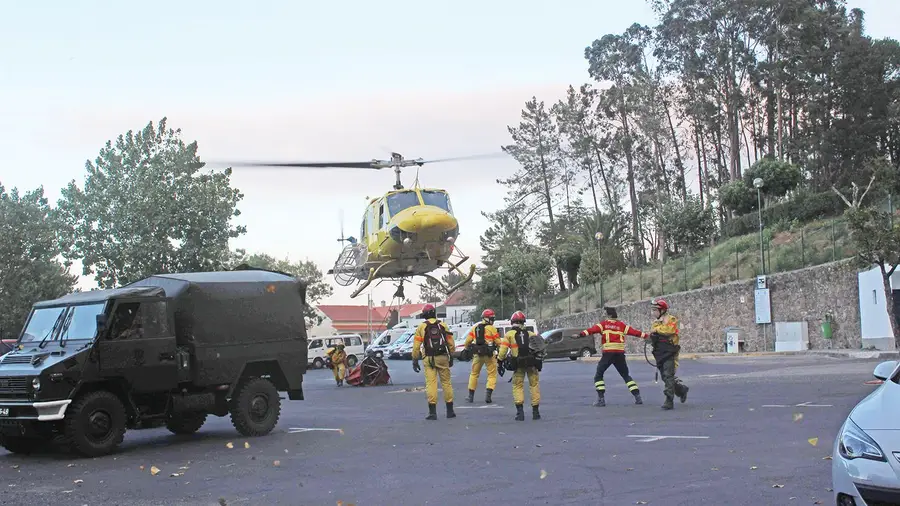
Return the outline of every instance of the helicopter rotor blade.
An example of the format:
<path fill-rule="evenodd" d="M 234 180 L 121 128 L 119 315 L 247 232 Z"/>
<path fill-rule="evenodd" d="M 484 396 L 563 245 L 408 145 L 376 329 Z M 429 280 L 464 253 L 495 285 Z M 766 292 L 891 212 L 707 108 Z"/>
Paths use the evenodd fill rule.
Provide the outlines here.
<path fill-rule="evenodd" d="M 444 158 L 428 160 L 424 160 L 422 163 L 433 163 L 455 161 L 473 160 L 495 158 L 501 157 L 505 157 L 510 156 L 503 152 L 498 152 L 494 153 L 491 153 L 474 155 Z"/>
<path fill-rule="evenodd" d="M 363 169 L 380 170 L 382 167 L 375 165 L 375 161 L 369 161 L 365 162 L 242 162 L 229 164 L 238 167 L 260 167 L 283 168 L 348 168 Z"/>

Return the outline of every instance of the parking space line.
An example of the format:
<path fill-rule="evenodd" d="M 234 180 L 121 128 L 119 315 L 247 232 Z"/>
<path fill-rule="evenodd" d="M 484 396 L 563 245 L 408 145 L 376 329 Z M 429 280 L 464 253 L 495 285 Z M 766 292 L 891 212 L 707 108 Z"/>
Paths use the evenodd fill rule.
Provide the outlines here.
<path fill-rule="evenodd" d="M 501 409 L 504 407 L 494 404 L 489 404 L 491 405 L 473 406 L 455 406 L 455 409 Z"/>
<path fill-rule="evenodd" d="M 289 434 L 293 434 L 298 433 L 314 431 L 328 431 L 339 432 L 343 433 L 343 430 L 338 428 L 290 428 L 288 431 Z"/>
<path fill-rule="evenodd" d="M 762 405 L 762 407 L 777 408 L 804 407 L 834 407 L 830 404 L 814 404 L 810 401 L 807 402 L 791 405 L 772 404 Z"/>
<path fill-rule="evenodd" d="M 629 435 L 626 437 L 633 438 L 641 438 L 636 440 L 639 442 L 653 442 L 665 439 L 709 439 L 709 436 L 682 436 L 660 435 Z"/>

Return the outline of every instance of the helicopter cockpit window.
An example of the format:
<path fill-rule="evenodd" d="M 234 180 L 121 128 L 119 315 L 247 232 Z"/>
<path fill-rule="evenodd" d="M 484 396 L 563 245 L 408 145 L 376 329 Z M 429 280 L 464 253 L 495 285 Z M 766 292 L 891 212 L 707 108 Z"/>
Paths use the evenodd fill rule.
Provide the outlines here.
<path fill-rule="evenodd" d="M 391 216 L 395 216 L 400 212 L 407 208 L 420 205 L 416 192 L 412 191 L 406 191 L 392 194 L 387 197 L 388 208 Z"/>
<path fill-rule="evenodd" d="M 438 191 L 422 191 L 421 193 L 425 205 L 434 206 L 438 207 L 451 213 L 452 211 L 447 193 Z"/>

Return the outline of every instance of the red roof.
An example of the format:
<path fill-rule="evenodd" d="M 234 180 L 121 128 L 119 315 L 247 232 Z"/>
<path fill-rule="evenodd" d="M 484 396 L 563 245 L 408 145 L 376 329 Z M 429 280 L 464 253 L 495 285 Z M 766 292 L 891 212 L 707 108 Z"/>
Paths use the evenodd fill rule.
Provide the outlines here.
<path fill-rule="evenodd" d="M 461 303 L 464 301 L 465 294 L 460 291 L 456 291 L 441 304 L 444 306 L 452 306 L 465 305 Z"/>
<path fill-rule="evenodd" d="M 370 314 L 367 306 L 355 305 L 319 305 L 318 309 L 331 320 L 331 324 L 337 331 L 359 333 L 368 331 Z M 406 304 L 408 305 L 373 307 L 371 311 L 371 327 L 374 333 L 385 330 L 389 315 L 391 310 L 398 310 L 400 319 L 407 318 L 421 310 L 422 304 Z"/>

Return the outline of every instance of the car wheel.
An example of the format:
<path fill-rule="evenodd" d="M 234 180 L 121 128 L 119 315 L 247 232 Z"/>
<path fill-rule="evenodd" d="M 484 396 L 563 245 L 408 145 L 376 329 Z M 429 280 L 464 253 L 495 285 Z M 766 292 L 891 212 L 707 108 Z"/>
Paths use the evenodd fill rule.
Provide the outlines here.
<path fill-rule="evenodd" d="M 313 362 L 313 367 L 317 369 L 322 369 L 324 366 L 324 361 L 320 358 L 315 358 Z"/>
<path fill-rule="evenodd" d="M 198 431 L 204 424 L 207 418 L 207 413 L 185 413 L 171 416 L 167 421 L 166 426 L 168 430 L 174 434 L 181 435 L 189 435 Z"/>
<path fill-rule="evenodd" d="M 42 439 L 21 437 L 0 436 L 0 446 L 1 446 L 11 453 L 21 454 L 25 455 L 33 453 L 39 450 L 46 442 Z"/>
<path fill-rule="evenodd" d="M 280 415 L 280 399 L 277 389 L 269 380 L 261 378 L 249 378 L 240 383 L 231 401 L 231 418 L 233 426 L 243 436 L 263 436 L 272 431 L 278 422 Z"/>
<path fill-rule="evenodd" d="M 352 368 L 356 365 L 358 361 L 355 355 L 350 355 L 347 359 L 348 366 Z"/>
<path fill-rule="evenodd" d="M 64 423 L 64 429 L 66 437 L 70 445 L 75 452 L 87 457 L 96 457 L 111 453 L 123 442 L 126 429 L 126 414 L 124 405 L 117 396 L 107 391 L 95 391 L 86 394 L 74 402 L 67 411 Z"/>
<path fill-rule="evenodd" d="M 582 358 L 590 358 L 592 355 L 592 353 L 590 349 L 589 348 L 585 348 L 581 350 L 581 354 L 580 354 Z"/>

